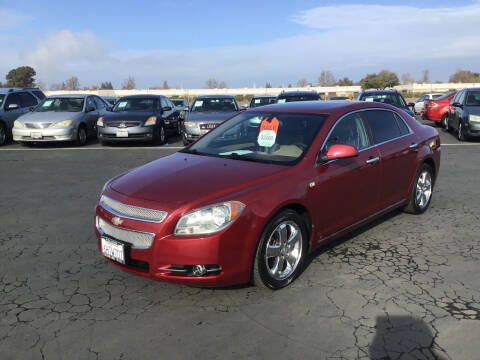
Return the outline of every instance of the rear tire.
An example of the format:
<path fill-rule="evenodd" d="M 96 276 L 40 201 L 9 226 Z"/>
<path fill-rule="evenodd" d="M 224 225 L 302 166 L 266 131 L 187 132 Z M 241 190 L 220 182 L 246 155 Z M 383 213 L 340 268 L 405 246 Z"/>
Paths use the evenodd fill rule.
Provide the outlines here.
<path fill-rule="evenodd" d="M 275 290 L 282 288 L 290 284 L 298 275 L 302 270 L 304 265 L 308 247 L 308 232 L 304 220 L 297 212 L 287 209 L 274 216 L 269 222 L 265 228 L 259 240 L 254 259 L 252 280 L 254 285 L 258 285 Z"/>
<path fill-rule="evenodd" d="M 431 166 L 425 163 L 423 163 L 417 173 L 410 197 L 409 202 L 404 209 L 405 212 L 413 214 L 420 214 L 426 211 L 430 204 L 433 192 L 433 185 L 434 177 L 433 170 Z"/>

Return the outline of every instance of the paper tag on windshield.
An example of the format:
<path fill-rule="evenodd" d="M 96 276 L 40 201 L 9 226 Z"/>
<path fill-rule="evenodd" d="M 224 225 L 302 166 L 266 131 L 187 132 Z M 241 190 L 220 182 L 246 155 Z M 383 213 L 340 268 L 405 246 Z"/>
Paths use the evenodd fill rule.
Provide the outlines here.
<path fill-rule="evenodd" d="M 279 123 L 276 117 L 275 117 L 270 120 L 267 118 L 263 120 L 260 126 L 259 136 L 258 134 L 257 142 L 259 146 L 268 147 L 272 147 L 275 143 L 276 138 L 278 131 Z"/>
<path fill-rule="evenodd" d="M 47 107 L 51 105 L 53 101 L 54 100 L 46 100 L 42 106 Z"/>

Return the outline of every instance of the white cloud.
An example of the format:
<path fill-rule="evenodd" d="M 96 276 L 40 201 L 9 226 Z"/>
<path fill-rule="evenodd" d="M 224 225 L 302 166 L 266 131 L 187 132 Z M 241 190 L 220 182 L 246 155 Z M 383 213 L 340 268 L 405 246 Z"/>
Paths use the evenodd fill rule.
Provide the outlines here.
<path fill-rule="evenodd" d="M 353 5 L 323 6 L 301 12 L 290 20 L 305 26 L 304 34 L 257 44 L 203 49 L 187 49 L 177 50 L 163 49 L 139 52 L 101 38 L 92 32 L 59 31 L 38 39 L 35 48 L 20 53 L 21 60 L 35 68 L 40 79 L 48 83 L 58 82 L 74 75 L 79 77 L 82 85 L 96 84 L 109 79 L 119 86 L 122 80 L 131 75 L 135 77 L 138 86 L 145 87 L 162 84 L 167 79 L 170 85 L 189 87 L 203 87 L 207 78 L 214 77 L 232 86 L 251 86 L 254 81 L 260 86 L 267 80 L 274 85 L 292 83 L 304 76 L 314 83 L 322 68 L 331 70 L 338 76 L 359 79 L 367 73 L 386 68 L 399 72 L 410 72 L 419 76 L 422 69 L 429 68 L 433 79 L 446 80 L 451 72 L 465 64 L 475 71 L 480 65 L 480 28 L 477 24 L 480 14 L 480 1 L 468 6 L 445 8 L 419 8 L 411 6 Z"/>

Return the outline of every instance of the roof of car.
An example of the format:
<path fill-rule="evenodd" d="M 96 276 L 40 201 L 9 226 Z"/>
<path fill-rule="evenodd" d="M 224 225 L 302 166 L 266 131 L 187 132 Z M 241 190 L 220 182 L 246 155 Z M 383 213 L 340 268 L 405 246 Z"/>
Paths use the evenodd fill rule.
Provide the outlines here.
<path fill-rule="evenodd" d="M 466 88 L 463 90 L 471 90 L 480 91 L 480 87 L 474 87 L 470 88 Z"/>
<path fill-rule="evenodd" d="M 232 95 L 228 95 L 222 94 L 220 95 L 201 95 L 197 97 L 197 99 L 214 98 L 234 98 L 234 96 Z"/>
<path fill-rule="evenodd" d="M 285 96 L 289 96 L 306 95 L 317 95 L 319 94 L 315 91 L 314 90 L 310 91 L 286 91 L 279 94 L 278 97 Z"/>
<path fill-rule="evenodd" d="M 399 92 L 396 90 L 386 89 L 384 90 L 368 90 L 362 91 L 361 95 L 362 94 L 396 94 Z"/>
<path fill-rule="evenodd" d="M 0 88 L 0 94 L 5 94 L 13 92 L 29 90 L 42 91 L 38 88 L 16 88 L 8 87 L 6 88 Z"/>
<path fill-rule="evenodd" d="M 254 112 L 258 111 L 267 112 L 281 112 L 300 113 L 323 114 L 330 114 L 338 111 L 345 110 L 345 112 L 359 109 L 372 108 L 381 108 L 390 109 L 398 111 L 398 108 L 386 104 L 374 102 L 356 101 L 303 101 L 299 102 L 291 102 L 276 104 L 265 105 L 259 108 L 255 108 L 246 111 Z"/>
<path fill-rule="evenodd" d="M 276 95 L 255 95 L 251 98 L 253 99 L 254 98 L 275 98 L 278 96 Z"/>
<path fill-rule="evenodd" d="M 162 96 L 163 95 L 149 94 L 139 94 L 135 95 L 128 95 L 120 97 L 123 99 L 124 98 L 158 98 Z"/>
<path fill-rule="evenodd" d="M 50 98 L 73 98 L 86 97 L 91 95 L 93 94 L 77 94 L 73 93 L 71 94 L 54 94 L 47 97 Z"/>

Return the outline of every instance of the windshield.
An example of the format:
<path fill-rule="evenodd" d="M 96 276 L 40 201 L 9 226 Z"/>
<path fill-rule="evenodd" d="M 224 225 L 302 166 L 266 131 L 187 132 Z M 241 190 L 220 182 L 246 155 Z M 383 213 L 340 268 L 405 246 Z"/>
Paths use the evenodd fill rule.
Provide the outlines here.
<path fill-rule="evenodd" d="M 238 109 L 234 99 L 232 98 L 203 98 L 201 99 L 196 99 L 192 107 L 192 112 L 233 112 L 238 111 Z"/>
<path fill-rule="evenodd" d="M 269 104 L 272 104 L 276 102 L 276 97 L 263 97 L 259 98 L 252 98 L 250 105 L 251 108 Z"/>
<path fill-rule="evenodd" d="M 82 97 L 77 98 L 63 97 L 57 98 L 47 98 L 34 109 L 35 112 L 80 112 L 83 110 L 84 98 Z"/>
<path fill-rule="evenodd" d="M 398 94 L 392 94 L 388 93 L 386 94 L 375 94 L 363 95 L 360 100 L 362 101 L 373 102 L 378 102 L 392 105 L 398 107 L 402 108 L 406 108 L 407 106 L 405 102 L 402 97 L 397 95 Z"/>
<path fill-rule="evenodd" d="M 2 106 L 5 96 L 4 94 L 0 94 L 0 108 Z"/>
<path fill-rule="evenodd" d="M 324 114 L 318 115 L 311 114 L 247 112 L 236 116 L 205 135 L 183 152 L 209 156 L 222 157 L 240 160 L 289 165 L 293 165 L 301 160 L 308 149 L 328 116 Z"/>
<path fill-rule="evenodd" d="M 277 103 L 294 102 L 300 101 L 304 101 L 319 100 L 319 95 L 315 95 L 314 94 L 310 95 L 297 95 L 293 96 L 279 97 L 277 101 Z"/>
<path fill-rule="evenodd" d="M 467 93 L 465 105 L 468 106 L 480 106 L 480 91 L 470 91 Z"/>
<path fill-rule="evenodd" d="M 114 112 L 132 111 L 135 112 L 155 112 L 158 107 L 158 99 L 149 97 L 147 98 L 136 97 L 134 98 L 124 98 L 119 100 L 115 105 L 112 110 Z"/>
<path fill-rule="evenodd" d="M 455 94 L 456 92 L 457 91 L 452 91 L 439 97 L 436 99 L 439 100 L 444 99 L 450 96 Z"/>
<path fill-rule="evenodd" d="M 182 100 L 171 100 L 174 105 L 178 107 L 178 106 L 180 107 L 184 106 L 184 101 Z"/>

